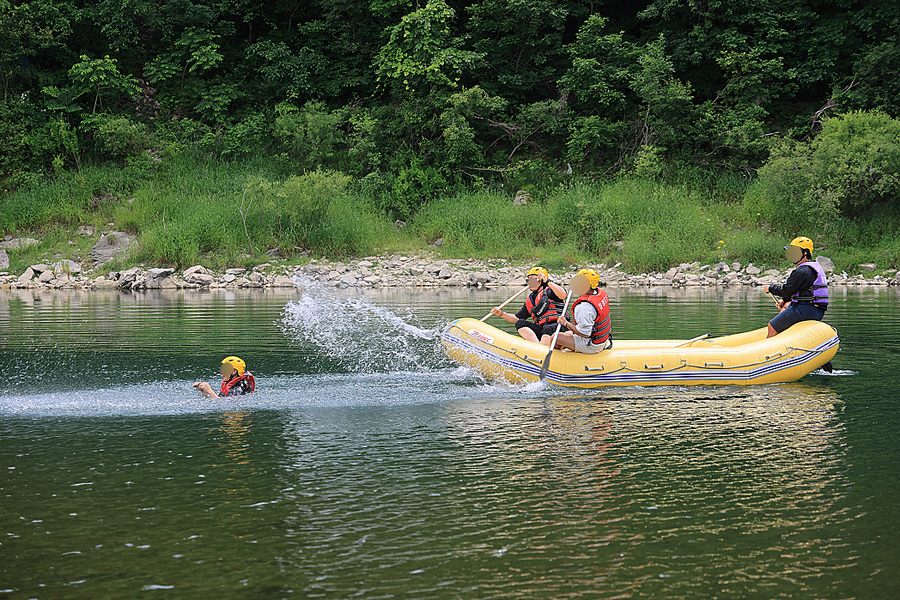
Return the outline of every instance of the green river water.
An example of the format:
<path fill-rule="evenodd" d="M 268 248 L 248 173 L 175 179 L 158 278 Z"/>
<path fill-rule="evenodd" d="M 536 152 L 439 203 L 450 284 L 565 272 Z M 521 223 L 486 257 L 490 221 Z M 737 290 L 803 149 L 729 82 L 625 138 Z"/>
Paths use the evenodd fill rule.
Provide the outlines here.
<path fill-rule="evenodd" d="M 338 291 L 311 287 L 301 290 L 200 293 L 0 292 L 0 598 L 274 598 L 761 598 L 900 598 L 900 418 L 898 414 L 900 295 L 896 289 L 837 289 L 826 320 L 838 329 L 842 346 L 832 376 L 819 371 L 794 384 L 753 387 L 615 388 L 587 391 L 535 386 L 516 388 L 486 381 L 444 358 L 435 332 L 451 318 L 483 315 L 512 291 L 444 290 Z M 609 290 L 616 338 L 685 338 L 738 332 L 764 325 L 775 309 L 759 290 Z M 229 353 L 243 357 L 257 378 L 257 393 L 221 401 L 201 398 L 189 385 L 202 378 L 218 387 L 218 362 Z"/>

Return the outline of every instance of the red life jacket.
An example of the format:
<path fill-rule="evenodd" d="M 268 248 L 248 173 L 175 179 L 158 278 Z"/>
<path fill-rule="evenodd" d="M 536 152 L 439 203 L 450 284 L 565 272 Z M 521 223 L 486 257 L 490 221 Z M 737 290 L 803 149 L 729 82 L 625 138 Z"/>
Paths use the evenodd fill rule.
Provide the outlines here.
<path fill-rule="evenodd" d="M 220 392 L 220 396 L 228 396 L 230 390 L 237 385 L 242 385 L 245 393 L 255 391 L 255 381 L 253 375 L 247 370 L 244 375 L 239 377 L 233 378 L 222 383 Z"/>
<path fill-rule="evenodd" d="M 559 301 L 550 300 L 550 289 L 545 286 L 527 295 L 525 303 L 525 308 L 535 323 L 542 326 L 548 324 L 556 323 L 560 314 L 562 313 L 563 303 Z"/>
<path fill-rule="evenodd" d="M 572 314 L 570 321 L 577 325 L 574 317 L 575 311 L 575 307 L 582 302 L 589 302 L 596 310 L 597 315 L 592 326 L 590 339 L 591 343 L 595 345 L 604 344 L 611 337 L 611 324 L 608 295 L 603 291 L 598 289 L 596 294 L 587 294 L 580 297 L 573 303 L 571 308 Z"/>

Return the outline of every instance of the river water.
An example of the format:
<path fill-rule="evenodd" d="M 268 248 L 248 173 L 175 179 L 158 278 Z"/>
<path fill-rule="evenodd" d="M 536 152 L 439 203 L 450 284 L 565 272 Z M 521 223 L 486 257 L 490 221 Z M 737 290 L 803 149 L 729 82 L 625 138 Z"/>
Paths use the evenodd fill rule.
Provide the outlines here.
<path fill-rule="evenodd" d="M 900 418 L 897 410 L 900 298 L 896 289 L 839 290 L 827 318 L 843 340 L 832 375 L 816 372 L 798 383 L 747 388 L 645 388 L 584 391 L 493 384 L 444 358 L 435 333 L 451 318 L 483 315 L 512 291 L 444 290 L 339 291 L 310 287 L 300 291 L 109 293 L 10 291 L 0 297 L 0 598 L 678 598 L 896 598 L 900 592 Z M 757 290 L 611 290 L 611 304 L 616 338 L 679 338 L 732 333 L 763 325 L 773 314 L 772 301 Z M 244 398 L 203 399 L 189 385 L 201 379 L 216 383 L 220 358 L 233 353 L 245 359 L 257 378 L 258 391 Z"/>

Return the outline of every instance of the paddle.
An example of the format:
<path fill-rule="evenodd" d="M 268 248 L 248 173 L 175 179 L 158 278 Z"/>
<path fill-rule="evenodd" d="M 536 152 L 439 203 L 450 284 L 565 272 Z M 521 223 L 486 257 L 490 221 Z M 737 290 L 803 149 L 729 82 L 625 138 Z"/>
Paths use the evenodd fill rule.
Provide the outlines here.
<path fill-rule="evenodd" d="M 560 332 L 561 324 L 557 321 L 557 326 L 553 338 L 552 337 L 550 348 L 542 365 L 540 376 L 540 381 L 544 381 L 548 372 L 550 360 L 557 341 L 558 336 Z M 572 293 L 569 289 L 561 315 L 565 315 Z"/>
<path fill-rule="evenodd" d="M 769 293 L 770 297 L 772 297 L 772 298 L 779 310 L 781 309 L 780 301 L 775 295 L 770 292 Z"/>
<path fill-rule="evenodd" d="M 530 288 L 526 287 L 517 292 L 517 293 L 501 304 L 496 308 L 502 308 L 508 304 L 513 300 L 524 292 Z M 480 320 L 483 322 L 493 314 L 490 312 L 482 318 Z"/>

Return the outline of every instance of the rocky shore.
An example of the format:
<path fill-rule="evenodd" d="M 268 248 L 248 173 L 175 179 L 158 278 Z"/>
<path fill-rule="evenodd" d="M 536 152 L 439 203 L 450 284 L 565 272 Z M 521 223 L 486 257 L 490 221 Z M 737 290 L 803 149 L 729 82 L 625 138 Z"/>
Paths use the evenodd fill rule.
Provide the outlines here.
<path fill-rule="evenodd" d="M 155 289 L 217 289 L 293 287 L 297 281 L 307 280 L 338 288 L 467 286 L 472 287 L 522 286 L 530 264 L 514 264 L 505 260 L 442 259 L 427 252 L 409 256 L 396 254 L 373 256 L 347 261 L 310 260 L 305 264 L 261 264 L 250 269 L 230 268 L 217 273 L 199 264 L 179 272 L 172 268 L 133 268 L 122 271 L 107 271 L 101 265 L 85 270 L 81 264 L 68 260 L 31 265 L 22 273 L 0 272 L 0 289 L 80 289 L 93 290 L 112 289 L 137 291 Z M 782 282 L 791 270 L 764 270 L 751 264 L 721 262 L 713 265 L 681 264 L 661 273 L 630 274 L 621 269 L 622 265 L 586 265 L 598 271 L 605 287 L 649 287 L 758 286 Z M 900 286 L 900 271 L 875 276 L 875 265 L 862 265 L 860 274 L 836 273 L 831 259 L 819 256 L 819 260 L 829 273 L 829 283 L 834 286 Z M 565 272 L 552 272 L 554 280 L 565 282 L 576 273 L 574 269 Z"/>

